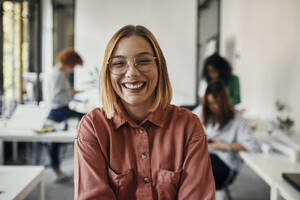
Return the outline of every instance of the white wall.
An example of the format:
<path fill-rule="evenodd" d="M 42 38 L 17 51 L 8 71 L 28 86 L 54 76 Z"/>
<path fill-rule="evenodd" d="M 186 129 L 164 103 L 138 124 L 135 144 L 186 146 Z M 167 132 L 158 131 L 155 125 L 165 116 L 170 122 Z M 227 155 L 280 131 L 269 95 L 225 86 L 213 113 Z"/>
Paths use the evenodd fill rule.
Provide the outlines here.
<path fill-rule="evenodd" d="M 212 0 L 208 5 L 208 6 L 201 10 L 199 16 L 200 14 L 199 21 L 200 26 L 199 29 L 199 33 L 200 37 L 199 38 L 200 42 L 199 61 L 199 73 L 200 81 L 203 77 L 202 76 L 204 64 L 205 59 L 209 56 L 210 56 L 217 51 L 217 46 L 216 40 L 211 40 L 213 36 L 217 37 L 218 33 L 218 0 Z"/>
<path fill-rule="evenodd" d="M 47 77 L 48 72 L 49 73 L 53 66 L 53 20 L 52 5 L 51 0 L 43 0 L 42 5 L 42 56 L 42 73 L 43 71 L 45 77 Z M 44 79 L 43 84 L 43 97 L 44 101 L 49 99 L 47 90 L 46 86 L 46 82 Z"/>
<path fill-rule="evenodd" d="M 42 53 L 42 71 L 45 72 L 52 68 L 53 66 L 53 17 L 51 0 L 43 0 L 42 5 Z"/>
<path fill-rule="evenodd" d="M 228 45 L 235 42 L 235 59 L 232 60 L 234 67 L 234 72 L 240 77 L 241 85 L 242 104 L 246 108 L 249 115 L 263 118 L 274 119 L 277 113 L 275 108 L 274 101 L 279 100 L 285 102 L 292 108 L 291 115 L 296 121 L 296 131 L 300 135 L 300 112 L 299 108 L 300 96 L 300 81 L 299 77 L 300 71 L 300 7 L 300 0 L 253 0 L 249 1 L 231 0 L 222 1 L 221 14 L 221 53 L 227 56 Z"/>
<path fill-rule="evenodd" d="M 170 77 L 174 92 L 173 103 L 180 105 L 183 104 L 195 104 L 195 93 L 196 77 L 195 73 L 196 55 L 196 0 L 187 1 L 177 0 L 125 0 L 100 0 L 89 0 L 81 1 L 77 0 L 75 6 L 75 48 L 83 57 L 85 63 L 84 66 L 85 70 L 92 67 L 96 66 L 100 68 L 102 64 L 105 48 L 112 35 L 121 27 L 128 24 L 137 24 L 144 25 L 152 31 L 156 37 L 161 47 L 166 58 Z M 88 77 L 82 68 L 75 73 L 76 86 L 80 87 L 82 81 Z M 93 98 L 99 98 L 96 94 Z"/>

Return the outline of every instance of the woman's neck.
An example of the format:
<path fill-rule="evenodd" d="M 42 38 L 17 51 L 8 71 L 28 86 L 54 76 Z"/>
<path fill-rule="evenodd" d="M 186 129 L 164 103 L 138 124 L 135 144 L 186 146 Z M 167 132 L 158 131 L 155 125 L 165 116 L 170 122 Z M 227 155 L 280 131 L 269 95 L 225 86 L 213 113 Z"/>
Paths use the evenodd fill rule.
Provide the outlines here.
<path fill-rule="evenodd" d="M 150 113 L 150 109 L 152 104 L 148 105 L 147 104 L 147 103 L 139 105 L 130 105 L 125 102 L 123 102 L 124 107 L 128 114 L 130 118 L 138 124 L 144 120 L 148 115 Z"/>

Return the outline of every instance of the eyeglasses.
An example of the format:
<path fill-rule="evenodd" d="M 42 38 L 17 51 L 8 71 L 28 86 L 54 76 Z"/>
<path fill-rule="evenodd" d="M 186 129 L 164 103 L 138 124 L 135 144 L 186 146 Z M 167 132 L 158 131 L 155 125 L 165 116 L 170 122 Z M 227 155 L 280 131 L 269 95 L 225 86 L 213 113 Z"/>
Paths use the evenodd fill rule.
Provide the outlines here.
<path fill-rule="evenodd" d="M 155 59 L 157 59 L 157 57 L 150 55 L 149 55 L 145 54 L 147 55 L 136 56 L 138 57 L 133 57 L 133 62 L 132 62 L 135 68 L 141 72 L 147 72 L 152 70 L 155 63 Z M 109 64 L 109 69 L 111 73 L 117 75 L 121 75 L 125 74 L 128 68 L 129 64 L 129 59 L 125 57 L 114 57 L 110 59 L 109 58 L 108 66 Z"/>

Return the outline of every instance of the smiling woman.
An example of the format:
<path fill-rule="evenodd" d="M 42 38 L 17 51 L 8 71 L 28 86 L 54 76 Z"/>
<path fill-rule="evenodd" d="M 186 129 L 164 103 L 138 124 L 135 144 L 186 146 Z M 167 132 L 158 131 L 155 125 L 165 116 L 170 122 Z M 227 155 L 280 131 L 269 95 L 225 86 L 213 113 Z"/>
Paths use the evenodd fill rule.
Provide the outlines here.
<path fill-rule="evenodd" d="M 130 25 L 122 28 L 112 37 L 106 49 L 102 71 L 102 94 L 103 108 L 94 109 L 82 119 L 75 140 L 75 165 L 74 169 L 75 199 L 173 199 L 214 199 L 215 187 L 204 130 L 198 118 L 188 110 L 179 108 L 170 104 L 172 93 L 165 60 L 162 52 L 155 38 L 149 30 L 142 26 L 134 26 Z"/>

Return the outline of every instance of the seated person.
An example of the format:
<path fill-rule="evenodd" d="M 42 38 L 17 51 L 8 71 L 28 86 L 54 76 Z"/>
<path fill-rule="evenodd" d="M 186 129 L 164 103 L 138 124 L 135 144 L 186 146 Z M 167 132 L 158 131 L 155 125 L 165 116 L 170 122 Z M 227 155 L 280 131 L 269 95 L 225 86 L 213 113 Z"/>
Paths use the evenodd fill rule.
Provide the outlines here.
<path fill-rule="evenodd" d="M 49 97 L 49 102 L 51 110 L 48 116 L 48 120 L 52 120 L 56 122 L 61 122 L 66 120 L 69 118 L 77 118 L 80 120 L 85 113 L 80 113 L 73 110 L 69 109 L 68 105 L 71 100 L 74 94 L 79 93 L 75 89 L 71 88 L 69 80 L 69 76 L 74 70 L 77 64 L 82 66 L 83 62 L 80 56 L 72 49 L 65 49 L 60 52 L 57 56 L 57 63 L 52 70 L 48 78 L 47 85 L 47 90 Z M 65 174 L 60 170 L 60 166 L 59 153 L 60 143 L 52 143 L 50 149 L 51 163 L 51 167 L 54 169 L 57 176 L 57 181 L 60 182 L 66 180 L 71 178 Z"/>
<path fill-rule="evenodd" d="M 92 110 L 81 120 L 75 140 L 74 155 L 74 199 L 79 200 L 83 199 L 120 200 L 151 199 L 155 200 L 170 199 L 208 200 L 215 199 L 215 187 L 207 145 L 205 133 L 199 118 L 189 111 L 170 104 L 172 92 L 165 59 L 160 47 L 152 33 L 146 27 L 129 25 L 121 28 L 113 35 L 108 44 L 104 56 L 101 81 L 102 101 L 103 107 Z"/>
<path fill-rule="evenodd" d="M 216 186 L 216 190 L 221 189 L 233 179 L 239 170 L 241 162 L 237 152 L 242 151 L 260 152 L 260 146 L 256 140 L 252 131 L 245 120 L 234 110 L 233 106 L 230 102 L 228 93 L 222 81 L 216 81 L 208 85 L 203 99 L 202 100 L 202 106 L 197 107 L 193 112 L 198 115 L 206 128 L 206 132 L 208 140 L 208 144 Z"/>
<path fill-rule="evenodd" d="M 205 92 L 207 85 L 213 81 L 217 81 L 218 80 L 222 81 L 225 85 L 228 91 L 230 102 L 235 106 L 240 103 L 241 103 L 240 92 L 240 87 L 239 80 L 238 76 L 234 75 L 232 72 L 232 68 L 229 62 L 224 58 L 217 54 L 213 54 L 204 61 L 204 65 L 203 74 L 202 73 L 203 80 L 201 80 L 199 90 L 199 97 L 202 98 Z"/>

